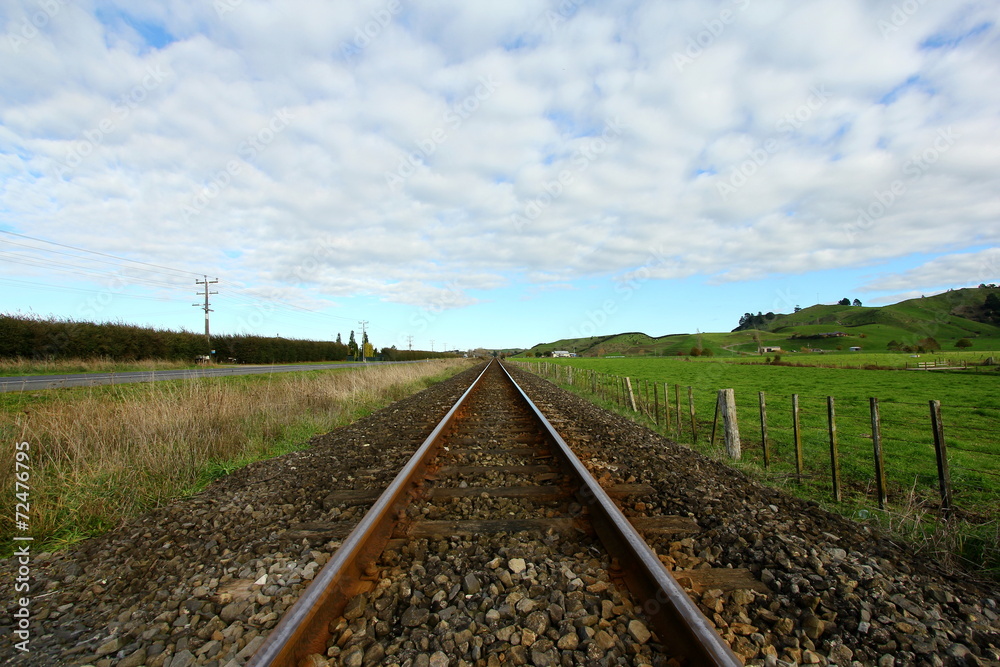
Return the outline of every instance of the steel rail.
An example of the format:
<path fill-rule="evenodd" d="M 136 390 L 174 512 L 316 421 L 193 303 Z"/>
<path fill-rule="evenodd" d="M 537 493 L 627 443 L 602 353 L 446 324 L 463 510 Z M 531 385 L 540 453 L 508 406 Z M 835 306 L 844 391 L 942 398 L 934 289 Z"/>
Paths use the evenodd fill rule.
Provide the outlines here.
<path fill-rule="evenodd" d="M 495 361 L 490 362 L 435 428 L 301 596 L 272 631 L 248 664 L 252 667 L 296 667 L 303 658 L 314 653 L 325 654 L 330 622 L 340 616 L 351 597 L 358 592 L 365 565 L 374 562 L 385 546 L 404 507 L 416 493 L 416 487 L 440 446 L 442 437 L 453 424 L 461 407 Z M 693 603 L 622 513 L 503 365 L 498 363 L 539 423 L 549 435 L 566 467 L 581 482 L 577 496 L 590 512 L 591 523 L 610 554 L 626 566 L 623 574 L 631 592 L 651 620 L 658 634 L 671 651 L 688 659 L 691 664 L 736 667 L 743 664 Z"/>
<path fill-rule="evenodd" d="M 504 366 L 500 365 L 536 418 L 556 444 L 556 452 L 581 483 L 577 498 L 589 508 L 591 521 L 598 536 L 611 556 L 618 558 L 624 567 L 624 578 L 633 596 L 650 619 L 664 644 L 696 665 L 714 665 L 736 667 L 743 664 L 677 582 L 640 535 L 547 419 L 516 382 Z"/>
<path fill-rule="evenodd" d="M 275 627 L 250 661 L 247 667 L 297 667 L 301 660 L 313 653 L 326 654 L 329 622 L 341 616 L 346 604 L 355 592 L 351 589 L 362 577 L 364 564 L 373 562 L 383 550 L 396 523 L 395 518 L 409 502 L 418 482 L 423 479 L 425 469 L 439 447 L 441 440 L 467 398 L 474 390 L 489 368 L 489 363 L 428 436 L 387 488 L 348 536 L 298 600 Z"/>

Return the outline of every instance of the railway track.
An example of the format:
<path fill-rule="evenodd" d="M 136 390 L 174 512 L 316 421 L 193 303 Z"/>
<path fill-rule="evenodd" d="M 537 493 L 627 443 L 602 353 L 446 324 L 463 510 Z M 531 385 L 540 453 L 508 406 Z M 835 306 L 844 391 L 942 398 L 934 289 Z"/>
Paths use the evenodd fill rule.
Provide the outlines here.
<path fill-rule="evenodd" d="M 493 361 L 441 421 L 263 643 L 249 664 L 255 667 L 339 664 L 360 666 L 390 662 L 419 665 L 478 664 L 653 664 L 740 665 L 739 660 L 641 537 L 698 530 L 691 518 L 626 519 L 614 501 L 652 492 L 641 485 L 599 483 L 500 364 Z"/>

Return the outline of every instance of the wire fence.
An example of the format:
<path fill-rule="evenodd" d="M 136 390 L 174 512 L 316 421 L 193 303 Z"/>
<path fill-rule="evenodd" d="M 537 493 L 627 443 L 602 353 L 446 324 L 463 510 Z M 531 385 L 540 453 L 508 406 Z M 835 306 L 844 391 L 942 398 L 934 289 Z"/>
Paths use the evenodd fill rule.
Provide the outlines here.
<path fill-rule="evenodd" d="M 1000 509 L 1000 426 L 1000 408 L 872 398 L 866 399 L 742 391 L 733 395 L 731 414 L 717 388 L 632 378 L 561 364 L 515 361 L 520 367 L 616 406 L 679 443 L 688 444 L 712 456 L 733 458 L 735 450 L 742 466 L 754 466 L 766 477 L 809 488 L 834 500 L 868 504 L 902 503 L 939 508 L 946 514 L 958 511 L 975 515 L 996 515 Z M 731 441 L 738 432 L 738 447 Z"/>

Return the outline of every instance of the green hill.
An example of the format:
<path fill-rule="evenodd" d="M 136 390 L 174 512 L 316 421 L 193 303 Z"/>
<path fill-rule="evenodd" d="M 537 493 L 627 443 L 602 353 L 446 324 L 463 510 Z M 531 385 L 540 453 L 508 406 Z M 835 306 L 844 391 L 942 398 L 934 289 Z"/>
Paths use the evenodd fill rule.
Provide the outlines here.
<path fill-rule="evenodd" d="M 757 328 L 721 333 L 676 334 L 654 337 L 638 332 L 577 339 L 564 339 L 550 343 L 541 343 L 524 352 L 524 356 L 546 355 L 556 350 L 563 350 L 583 356 L 671 356 L 690 353 L 693 347 L 713 355 L 756 354 L 760 346 L 779 347 L 784 351 L 800 351 L 804 349 L 835 351 L 859 347 L 868 352 L 884 352 L 893 340 L 903 346 L 915 347 L 927 338 L 935 339 L 944 350 L 954 349 L 957 340 L 966 339 L 971 343 L 970 350 L 1000 350 L 1000 310 L 992 310 L 986 304 L 989 296 L 1000 300 L 1000 288 L 982 287 L 956 290 L 881 307 L 830 305 L 815 305 L 790 314 L 778 314 Z"/>

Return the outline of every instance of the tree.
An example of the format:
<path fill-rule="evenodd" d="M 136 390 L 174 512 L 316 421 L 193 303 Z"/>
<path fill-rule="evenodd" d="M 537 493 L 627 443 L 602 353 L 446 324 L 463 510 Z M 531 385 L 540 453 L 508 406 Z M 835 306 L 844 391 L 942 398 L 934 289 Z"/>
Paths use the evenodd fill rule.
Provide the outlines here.
<path fill-rule="evenodd" d="M 358 357 L 358 345 L 355 339 L 355 334 L 352 329 L 349 336 L 348 347 L 350 355 L 354 357 Z"/>
<path fill-rule="evenodd" d="M 862 302 L 858 299 L 856 297 L 853 301 L 852 305 L 856 307 L 860 307 L 862 306 Z"/>
<path fill-rule="evenodd" d="M 902 344 L 895 340 L 891 340 L 887 345 L 887 349 L 894 351 L 902 351 Z"/>
<path fill-rule="evenodd" d="M 838 305 L 844 306 L 848 306 L 852 304 L 851 303 L 850 299 L 845 297 L 838 302 Z"/>
<path fill-rule="evenodd" d="M 940 343 L 932 337 L 926 337 L 918 342 L 918 351 L 927 352 L 936 351 L 941 349 Z"/>
<path fill-rule="evenodd" d="M 801 306 L 799 305 L 795 305 L 794 308 L 794 312 L 796 313 L 802 310 Z"/>
<path fill-rule="evenodd" d="M 695 357 L 700 356 L 702 352 L 700 348 L 696 347 L 692 347 L 689 352 L 689 355 Z"/>
<path fill-rule="evenodd" d="M 991 293 L 986 298 L 984 304 L 984 308 L 988 317 L 1000 320 L 1000 297 L 998 297 L 996 293 Z"/>
<path fill-rule="evenodd" d="M 967 348 L 973 345 L 971 341 L 965 338 L 961 338 L 956 342 L 955 347 L 960 348 Z"/>

